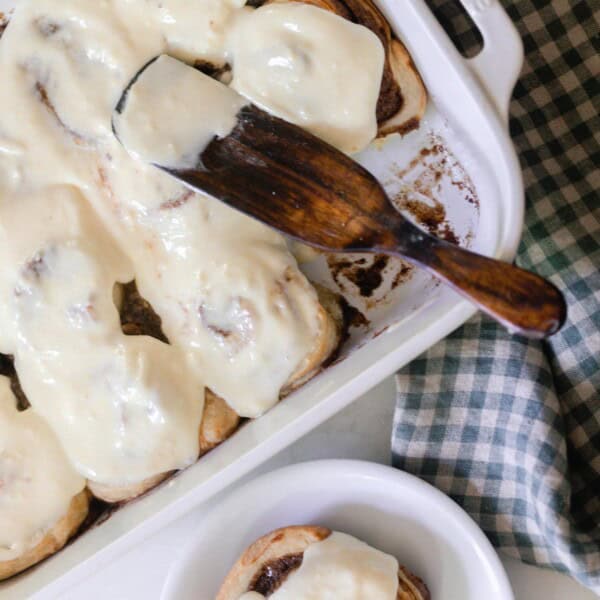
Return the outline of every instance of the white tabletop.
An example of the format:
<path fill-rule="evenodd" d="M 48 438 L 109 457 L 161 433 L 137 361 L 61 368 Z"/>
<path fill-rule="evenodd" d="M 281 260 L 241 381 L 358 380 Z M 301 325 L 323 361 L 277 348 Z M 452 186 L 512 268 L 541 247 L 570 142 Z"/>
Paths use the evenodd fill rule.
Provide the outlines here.
<path fill-rule="evenodd" d="M 244 481 L 266 471 L 292 463 L 320 458 L 354 458 L 389 464 L 390 455 L 389 442 L 393 416 L 394 390 L 393 378 L 389 378 L 343 411 L 251 473 Z M 216 498 L 175 522 L 131 551 L 120 556 L 101 570 L 71 589 L 63 598 L 93 600 L 154 600 L 160 598 L 162 587 L 171 564 L 176 561 L 180 550 L 187 543 L 189 536 L 212 503 L 217 503 L 222 495 Z M 511 559 L 502 558 L 514 588 L 516 600 L 594 600 L 596 596 L 564 575 L 528 566 Z"/>

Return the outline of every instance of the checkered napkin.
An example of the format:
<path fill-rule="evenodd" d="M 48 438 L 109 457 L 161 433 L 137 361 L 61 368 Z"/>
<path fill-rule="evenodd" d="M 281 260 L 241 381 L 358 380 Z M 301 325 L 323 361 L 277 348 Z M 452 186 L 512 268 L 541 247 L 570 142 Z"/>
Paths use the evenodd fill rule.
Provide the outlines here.
<path fill-rule="evenodd" d="M 523 561 L 564 571 L 600 594 L 600 196 L 600 141 L 600 79 L 599 37 L 600 3 L 587 0 L 504 0 L 504 5 L 519 29 L 525 45 L 526 63 L 512 100 L 510 130 L 521 160 L 527 192 L 526 227 L 516 263 L 551 279 L 566 295 L 570 315 L 562 331 L 544 343 L 511 336 L 488 318 L 478 316 L 400 371 L 397 376 L 397 403 L 392 441 L 393 462 L 396 467 L 415 473 L 450 495 L 475 519 L 498 549 Z M 435 8 L 442 19 L 455 18 L 454 29 L 464 47 L 477 40 L 452 1 L 435 0 Z"/>

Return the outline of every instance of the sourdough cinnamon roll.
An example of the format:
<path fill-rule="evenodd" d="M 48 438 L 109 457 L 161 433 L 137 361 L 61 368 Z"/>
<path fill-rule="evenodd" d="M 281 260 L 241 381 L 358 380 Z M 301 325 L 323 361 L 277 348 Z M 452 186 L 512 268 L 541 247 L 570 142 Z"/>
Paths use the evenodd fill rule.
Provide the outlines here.
<path fill-rule="evenodd" d="M 217 600 L 258 600 L 266 598 L 273 600 L 315 600 L 330 598 L 348 600 L 430 600 L 430 594 L 426 586 L 419 578 L 400 566 L 395 558 L 376 549 L 349 535 L 316 526 L 290 526 L 271 532 L 249 546 L 230 571 L 217 595 Z"/>
<path fill-rule="evenodd" d="M 377 137 L 384 137 L 392 133 L 405 134 L 418 127 L 426 108 L 427 94 L 424 84 L 406 47 L 393 33 L 386 19 L 371 0 L 267 0 L 248 3 L 255 7 L 265 7 L 269 5 L 296 4 L 310 5 L 329 12 L 340 17 L 350 24 L 356 24 L 373 33 L 379 41 L 383 51 L 383 64 L 381 68 L 371 64 L 367 70 L 372 74 L 377 73 L 375 118 Z M 300 63 L 309 60 L 325 70 L 332 60 L 331 48 L 337 45 L 330 43 L 331 39 L 340 40 L 339 32 L 324 37 L 320 42 L 318 28 L 312 27 L 314 33 L 305 35 L 304 44 L 297 39 L 292 42 L 289 34 L 272 27 L 259 33 L 256 25 L 270 9 L 263 8 L 252 15 L 248 26 L 256 37 L 261 36 L 263 48 L 277 46 L 293 60 L 295 51 L 299 54 L 297 58 Z M 355 100 L 369 88 L 356 71 L 350 76 L 345 72 L 329 70 L 329 89 L 333 78 L 340 76 L 346 96 Z M 265 105 L 267 109 L 302 126 L 307 126 L 299 119 L 288 119 L 299 107 L 297 102 L 291 101 L 283 104 Z M 355 57 L 353 62 L 365 60 L 365 49 L 348 40 L 349 46 L 345 51 L 347 56 Z M 261 58 L 260 52 L 248 52 L 252 47 L 247 38 L 242 60 L 258 63 Z M 251 90 L 242 93 L 261 105 L 260 93 Z M 234 63 L 233 86 L 236 87 L 235 59 L 237 54 L 234 49 L 227 57 Z M 305 81 L 299 76 L 301 94 L 305 90 Z M 319 136 L 321 124 L 317 121 L 315 133 Z M 342 144 L 339 148 L 347 151 L 353 148 Z M 326 118 L 330 129 L 331 113 Z M 327 140 L 335 144 L 330 137 L 323 136 Z M 290 8 L 273 10 L 290 11 Z M 254 50 L 259 50 L 260 46 L 256 45 Z M 341 44 L 336 48 L 342 50 Z M 288 14 L 293 14 L 294 8 Z"/>
<path fill-rule="evenodd" d="M 88 493 L 85 487 L 85 479 L 78 474 L 69 462 L 55 435 L 42 418 L 31 407 L 19 413 L 8 377 L 0 376 L 0 581 L 38 562 L 60 549 L 77 530 L 88 513 Z"/>

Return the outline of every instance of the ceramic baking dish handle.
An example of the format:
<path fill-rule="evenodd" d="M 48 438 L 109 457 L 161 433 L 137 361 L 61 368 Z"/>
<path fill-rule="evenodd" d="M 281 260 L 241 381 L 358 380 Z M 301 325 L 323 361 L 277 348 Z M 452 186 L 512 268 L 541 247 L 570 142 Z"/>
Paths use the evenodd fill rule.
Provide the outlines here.
<path fill-rule="evenodd" d="M 473 21 L 480 31 L 483 38 L 483 50 L 476 56 L 466 61 L 487 92 L 503 120 L 508 123 L 508 111 L 511 94 L 522 67 L 523 59 L 523 46 L 522 41 L 514 25 L 498 0 L 460 0 Z"/>

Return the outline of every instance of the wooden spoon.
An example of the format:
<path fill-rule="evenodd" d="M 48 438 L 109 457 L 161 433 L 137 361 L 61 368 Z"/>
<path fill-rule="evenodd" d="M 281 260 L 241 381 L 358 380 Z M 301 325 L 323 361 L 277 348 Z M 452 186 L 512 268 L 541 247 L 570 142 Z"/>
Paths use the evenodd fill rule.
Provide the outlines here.
<path fill-rule="evenodd" d="M 424 268 L 449 285 L 513 332 L 532 338 L 543 338 L 558 331 L 566 319 L 566 305 L 562 294 L 554 285 L 539 276 L 506 263 L 473 253 L 428 234 L 402 216 L 392 205 L 382 187 L 368 171 L 343 153 L 299 127 L 271 115 L 253 105 L 248 105 L 239 110 L 236 127 L 226 137 L 213 139 L 203 151 L 195 168 L 181 170 L 157 166 L 193 189 L 202 191 L 302 242 L 326 251 L 382 253 L 403 258 Z"/>

